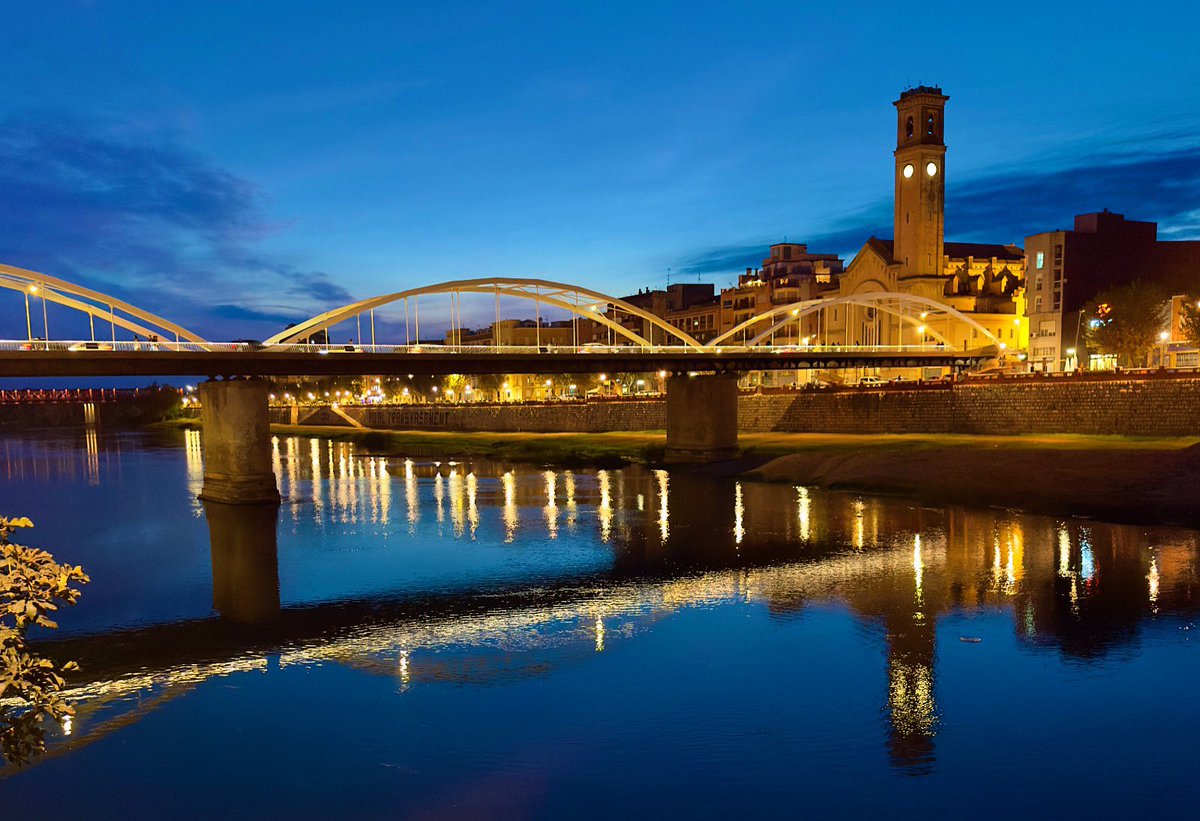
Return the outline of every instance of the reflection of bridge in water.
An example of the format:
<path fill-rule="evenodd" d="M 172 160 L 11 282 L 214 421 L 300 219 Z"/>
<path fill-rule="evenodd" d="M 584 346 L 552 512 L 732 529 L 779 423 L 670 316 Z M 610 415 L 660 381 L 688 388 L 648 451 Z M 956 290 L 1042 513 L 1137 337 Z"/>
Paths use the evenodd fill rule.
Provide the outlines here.
<path fill-rule="evenodd" d="M 987 512 L 937 511 L 799 487 L 705 480 L 692 475 L 632 468 L 616 471 L 531 470 L 481 461 L 445 463 L 355 455 L 345 443 L 289 438 L 276 440 L 275 451 L 287 505 L 237 506 L 208 502 L 202 507 L 210 527 L 214 606 L 219 617 L 50 641 L 42 648 L 56 658 L 77 658 L 84 668 L 69 694 L 80 706 L 69 748 L 136 720 L 136 715 L 206 679 L 245 670 L 333 661 L 397 679 L 402 688 L 422 682 L 483 682 L 544 673 L 641 635 L 680 609 L 715 604 L 758 604 L 782 619 L 811 607 L 843 606 L 865 622 L 886 652 L 887 745 L 896 764 L 919 767 L 932 760 L 939 718 L 936 697 L 938 619 L 949 613 L 996 607 L 1011 609 L 1018 638 L 1029 648 L 1047 647 L 1083 660 L 1137 639 L 1140 623 L 1153 616 L 1195 616 L 1199 591 L 1197 543 L 1191 534 Z M 612 546 L 609 567 L 536 580 L 483 582 L 436 593 L 393 594 L 299 606 L 281 606 L 276 537 L 302 517 L 328 522 L 377 523 L 400 529 L 431 525 L 447 540 L 587 537 Z M 195 442 L 188 438 L 189 469 L 195 483 L 203 476 Z"/>

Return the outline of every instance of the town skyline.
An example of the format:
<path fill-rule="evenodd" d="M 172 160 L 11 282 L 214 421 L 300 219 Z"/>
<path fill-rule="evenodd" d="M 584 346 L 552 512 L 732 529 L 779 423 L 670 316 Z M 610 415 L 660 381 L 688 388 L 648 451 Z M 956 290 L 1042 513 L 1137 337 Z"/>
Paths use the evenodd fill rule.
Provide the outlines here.
<path fill-rule="evenodd" d="M 37 45 L 38 15 L 14 23 L 31 33 L 8 68 L 26 67 L 27 82 L 0 93 L 7 134 L 0 142 L 0 176 L 10 194 L 0 209 L 0 258 L 129 297 L 216 338 L 267 332 L 354 298 L 475 274 L 553 277 L 622 293 L 684 281 L 728 286 L 745 267 L 760 265 L 770 244 L 786 240 L 849 259 L 869 236 L 890 237 L 892 201 L 886 183 L 891 118 L 883 103 L 904 88 L 930 82 L 946 89 L 953 126 L 946 198 L 946 239 L 1021 244 L 1028 234 L 1068 227 L 1076 214 L 1108 209 L 1158 223 L 1162 239 L 1196 238 L 1200 166 L 1193 69 L 1169 43 L 1154 46 L 1160 82 L 1149 84 L 1117 70 L 1116 34 L 1088 22 L 1093 45 L 1110 43 L 1107 57 L 1026 71 L 1015 66 L 966 69 L 948 56 L 923 53 L 901 69 L 872 54 L 851 72 L 849 54 L 830 49 L 821 68 L 761 53 L 684 70 L 679 46 L 638 36 L 618 51 L 631 64 L 670 63 L 631 97 L 617 94 L 636 85 L 627 65 L 596 53 L 622 39 L 610 26 L 597 28 L 580 56 L 561 49 L 538 60 L 517 53 L 528 38 L 571 19 L 528 15 L 510 44 L 489 44 L 489 56 L 513 62 L 511 78 L 489 77 L 477 55 L 452 72 L 441 65 L 435 34 L 463 11 L 406 23 L 403 31 L 418 47 L 410 58 L 388 50 L 361 20 L 340 22 L 371 66 L 352 68 L 344 41 L 294 75 L 297 42 L 317 37 L 316 21 L 301 18 L 272 67 L 237 33 L 227 46 L 230 63 L 200 71 L 195 53 L 167 53 L 165 42 L 199 43 L 186 14 L 165 12 L 163 45 L 126 42 L 156 19 L 146 14 L 112 35 L 130 48 L 87 80 L 89 95 L 71 85 L 83 69 L 73 57 L 53 82 L 31 70 L 68 44 L 91 45 L 107 11 L 89 8 L 56 47 Z M 732 24 L 724 45 L 749 37 L 767 22 L 838 27 L 828 11 L 728 18 L 710 9 L 691 25 L 700 36 Z M 959 13 L 921 27 L 901 22 L 893 35 L 872 29 L 861 36 L 874 43 L 907 36 L 936 37 L 979 20 Z M 1047 110 L 1028 96 L 1035 85 L 1059 79 L 1073 91 Z M 474 94 L 452 98 L 460 112 L 451 118 L 438 91 L 468 88 Z M 465 25 L 479 37 L 498 21 L 479 11 Z M 419 139 L 442 179 L 419 173 Z M 520 89 L 539 89 L 538 104 L 522 115 Z M 233 83 L 237 69 L 258 78 L 257 87 Z M 644 21 L 656 33 L 672 22 L 664 15 Z M 364 169 L 374 164 L 380 179 L 365 185 Z M 397 145 L 381 141 L 381 133 L 406 135 Z M 1107 78 L 1093 86 L 1082 83 L 1090 71 Z M 1120 126 L 1108 121 L 1119 97 Z M 1122 46 L 1139 54 L 1147 43 Z"/>

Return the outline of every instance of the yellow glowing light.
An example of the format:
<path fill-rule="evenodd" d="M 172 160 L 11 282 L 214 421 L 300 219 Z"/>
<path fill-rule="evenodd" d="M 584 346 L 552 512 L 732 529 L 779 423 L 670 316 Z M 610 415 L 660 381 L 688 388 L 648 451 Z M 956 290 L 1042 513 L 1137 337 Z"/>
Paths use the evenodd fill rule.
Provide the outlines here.
<path fill-rule="evenodd" d="M 659 499 L 659 512 L 660 540 L 665 543 L 669 536 L 669 515 L 668 506 L 669 484 L 669 474 L 664 470 L 656 470 L 655 473 L 658 481 Z"/>
<path fill-rule="evenodd" d="M 660 370 L 658 373 L 659 378 L 664 378 L 667 376 L 667 372 L 664 370 Z"/>
<path fill-rule="evenodd" d="M 31 284 L 28 289 L 30 293 L 36 294 L 37 293 L 39 289 L 37 285 L 35 284 Z"/>
<path fill-rule="evenodd" d="M 809 541 L 810 535 L 810 527 L 811 501 L 809 492 L 807 488 L 799 485 L 796 489 L 798 496 L 798 518 L 800 530 L 800 537 L 805 542 Z"/>
<path fill-rule="evenodd" d="M 906 178 L 912 178 L 914 171 L 914 167 L 910 164 L 906 164 L 903 168 L 903 176 Z"/>
<path fill-rule="evenodd" d="M 926 172 L 928 176 L 932 177 L 937 174 L 938 170 L 936 163 L 931 161 L 927 164 L 926 168 Z"/>
<path fill-rule="evenodd" d="M 743 501 L 742 483 L 738 482 L 735 485 L 734 526 L 735 546 L 740 546 L 745 536 L 744 519 L 745 509 Z"/>

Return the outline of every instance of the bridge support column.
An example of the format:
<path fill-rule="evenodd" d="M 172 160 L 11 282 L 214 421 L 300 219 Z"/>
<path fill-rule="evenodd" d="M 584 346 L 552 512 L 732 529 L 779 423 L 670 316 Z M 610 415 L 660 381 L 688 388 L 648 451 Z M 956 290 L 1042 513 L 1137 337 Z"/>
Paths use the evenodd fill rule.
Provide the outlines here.
<path fill-rule="evenodd" d="M 251 379 L 222 380 L 201 383 L 199 390 L 202 407 L 201 418 L 203 426 L 204 482 L 200 498 L 208 501 L 243 504 L 279 503 L 280 498 L 272 468 L 269 417 L 269 387 L 266 381 Z"/>
<path fill-rule="evenodd" d="M 668 378 L 666 384 L 666 414 L 667 438 L 665 458 L 670 464 L 704 463 L 733 458 L 740 454 L 737 442 L 737 376 L 718 374 L 699 376 L 676 375 Z"/>

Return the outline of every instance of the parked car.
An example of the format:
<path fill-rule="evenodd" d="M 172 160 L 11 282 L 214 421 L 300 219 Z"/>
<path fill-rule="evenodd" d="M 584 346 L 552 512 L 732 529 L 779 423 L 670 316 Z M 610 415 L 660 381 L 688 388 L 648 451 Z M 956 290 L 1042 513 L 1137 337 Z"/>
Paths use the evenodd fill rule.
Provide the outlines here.
<path fill-rule="evenodd" d="M 864 387 L 881 387 L 884 383 L 878 376 L 868 375 L 860 378 L 857 385 Z"/>

